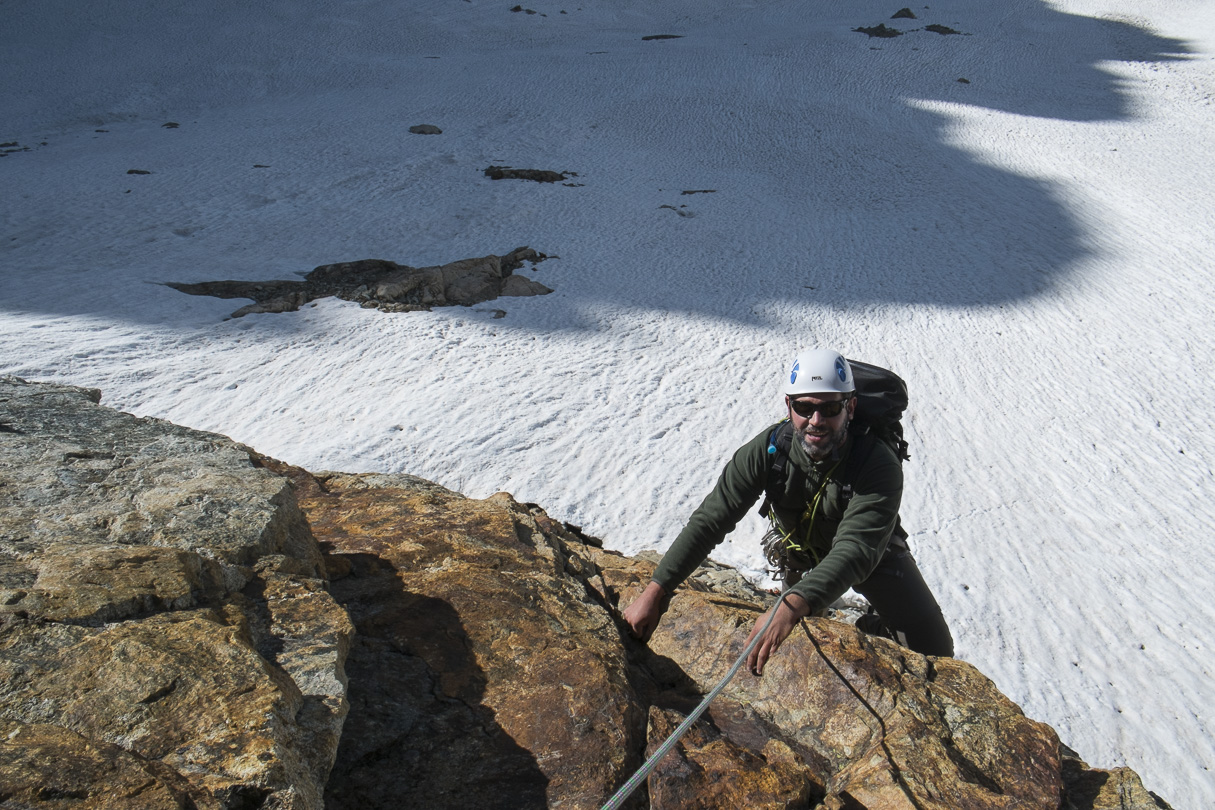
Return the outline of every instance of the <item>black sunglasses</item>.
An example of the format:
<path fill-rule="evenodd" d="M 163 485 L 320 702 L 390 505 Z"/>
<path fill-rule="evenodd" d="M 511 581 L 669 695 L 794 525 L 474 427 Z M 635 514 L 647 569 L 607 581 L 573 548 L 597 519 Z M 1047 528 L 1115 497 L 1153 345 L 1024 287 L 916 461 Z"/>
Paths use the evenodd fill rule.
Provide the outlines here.
<path fill-rule="evenodd" d="M 827 418 L 831 418 L 840 414 L 847 404 L 848 399 L 816 403 L 805 400 L 790 399 L 789 403 L 794 413 L 803 418 L 810 419 L 817 411 Z"/>

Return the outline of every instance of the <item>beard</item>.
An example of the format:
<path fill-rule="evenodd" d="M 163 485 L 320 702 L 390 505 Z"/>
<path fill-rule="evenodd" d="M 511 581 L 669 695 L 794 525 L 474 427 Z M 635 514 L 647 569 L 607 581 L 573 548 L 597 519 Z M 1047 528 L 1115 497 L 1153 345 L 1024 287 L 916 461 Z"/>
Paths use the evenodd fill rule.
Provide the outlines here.
<path fill-rule="evenodd" d="M 824 434 L 815 433 L 808 422 L 803 429 L 795 432 L 803 449 L 811 460 L 817 462 L 828 458 L 841 447 L 847 439 L 848 431 L 848 424 L 846 420 L 838 430 Z M 812 442 L 807 438 L 811 435 L 815 436 L 817 441 Z"/>

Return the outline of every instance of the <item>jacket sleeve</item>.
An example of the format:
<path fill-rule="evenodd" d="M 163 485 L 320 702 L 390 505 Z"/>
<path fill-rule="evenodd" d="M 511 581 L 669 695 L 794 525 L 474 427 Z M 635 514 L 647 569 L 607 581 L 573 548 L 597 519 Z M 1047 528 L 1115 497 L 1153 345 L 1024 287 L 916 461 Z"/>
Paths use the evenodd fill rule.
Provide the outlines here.
<path fill-rule="evenodd" d="M 853 483 L 854 494 L 844 511 L 829 551 L 815 567 L 793 586 L 793 591 L 804 598 L 813 612 L 831 604 L 849 588 L 867 579 L 882 558 L 897 523 L 903 485 L 902 468 L 897 458 L 885 445 L 878 442 Z"/>
<path fill-rule="evenodd" d="M 767 443 L 771 427 L 738 449 L 723 470 L 714 488 L 695 511 L 662 559 L 652 579 L 670 593 L 692 573 L 756 503 L 764 491 L 768 468 Z"/>

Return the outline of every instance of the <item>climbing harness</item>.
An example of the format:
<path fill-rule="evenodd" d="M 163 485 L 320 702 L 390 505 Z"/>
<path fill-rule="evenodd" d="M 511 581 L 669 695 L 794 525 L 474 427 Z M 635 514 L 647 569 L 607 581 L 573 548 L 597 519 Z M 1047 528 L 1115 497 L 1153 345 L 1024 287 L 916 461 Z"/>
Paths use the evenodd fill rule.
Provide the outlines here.
<path fill-rule="evenodd" d="M 810 544 L 820 503 L 826 487 L 839 464 L 838 462 L 826 474 L 815 495 L 793 529 L 785 529 L 774 510 L 769 510 L 768 515 L 770 526 L 761 540 L 761 545 L 770 568 L 768 573 L 783 581 L 794 570 L 804 570 L 807 566 L 812 568 L 821 562 L 821 558 Z M 791 554 L 801 554 L 803 561 L 802 566 L 794 566 L 790 559 Z M 798 542 L 797 537 L 801 526 L 807 526 L 802 543 Z"/>
<path fill-rule="evenodd" d="M 763 626 L 744 650 L 725 676 L 704 698 L 696 708 L 675 730 L 602 808 L 600 810 L 617 810 L 622 804 L 650 774 L 659 762 L 700 717 L 712 701 L 725 687 L 735 675 L 774 619 L 778 608 L 792 590 L 788 589 L 781 594 Z"/>

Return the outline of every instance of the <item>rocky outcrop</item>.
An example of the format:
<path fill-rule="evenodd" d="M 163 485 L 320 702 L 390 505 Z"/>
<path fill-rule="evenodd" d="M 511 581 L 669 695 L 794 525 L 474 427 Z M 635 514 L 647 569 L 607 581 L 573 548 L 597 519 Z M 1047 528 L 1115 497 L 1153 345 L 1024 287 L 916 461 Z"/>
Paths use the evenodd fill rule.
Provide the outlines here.
<path fill-rule="evenodd" d="M 532 296 L 552 293 L 550 288 L 514 272 L 526 262 L 537 263 L 548 257 L 526 247 L 520 247 L 503 256 L 492 255 L 461 260 L 440 266 L 416 268 L 384 260 L 372 259 L 326 265 L 315 268 L 303 280 L 241 281 L 221 281 L 194 283 L 167 283 L 169 287 L 185 293 L 223 298 L 250 298 L 255 302 L 233 312 L 231 317 L 241 317 L 247 314 L 293 312 L 315 299 L 333 296 L 386 312 L 424 311 L 443 306 L 469 306 L 505 296 Z"/>
<path fill-rule="evenodd" d="M 73 808 L 598 808 L 724 676 L 769 599 L 730 569 L 708 564 L 676 595 L 654 639 L 642 646 L 621 634 L 617 610 L 648 581 L 654 559 L 623 557 L 506 493 L 476 501 L 409 475 L 312 473 L 282 464 L 219 437 L 99 408 L 96 392 L 7 380 L 0 391 L 0 806 Z M 1128 770 L 1091 769 L 965 662 L 922 657 L 836 620 L 814 619 L 791 637 L 760 679 L 741 672 L 624 806 L 635 808 L 1128 808 L 1167 807 Z"/>
<path fill-rule="evenodd" d="M 784 645 L 759 679 L 742 673 L 723 692 L 724 698 L 746 708 L 750 725 L 761 723 L 764 734 L 741 734 L 737 740 L 779 741 L 809 768 L 812 796 L 828 808 L 999 808 L 1058 807 L 1063 794 L 1061 753 L 1056 735 L 1048 726 L 1028 719 L 979 672 L 962 661 L 921 656 L 884 639 L 867 636 L 847 624 L 823 619 L 807 620 Z M 683 689 L 690 698 L 716 685 L 742 651 L 746 633 L 762 609 L 760 600 L 727 599 L 695 580 L 671 606 L 648 648 L 667 670 L 655 675 L 661 681 L 691 680 Z M 606 581 L 628 601 L 649 581 L 650 565 L 601 555 L 597 559 Z M 764 751 L 754 743 L 733 757 L 738 766 L 717 766 L 723 776 Z M 681 766 L 675 761 L 658 767 L 657 783 L 687 783 L 663 771 Z M 663 807 L 702 806 L 683 796 Z M 798 806 L 776 795 L 762 806 Z M 788 767 L 783 749 L 776 763 Z"/>
<path fill-rule="evenodd" d="M 312 475 L 280 466 L 294 478 L 302 505 L 330 557 L 333 595 L 349 612 L 357 633 L 348 661 L 351 710 L 326 798 L 330 808 L 403 807 L 597 807 L 636 766 L 643 745 L 645 717 L 612 614 L 601 600 L 604 586 L 579 544 L 560 526 L 503 495 L 477 502 L 411 476 Z"/>
<path fill-rule="evenodd" d="M 1146 789 L 1139 777 L 1132 769 L 1124 767 L 1109 769 L 1092 768 L 1070 749 L 1064 746 L 1063 775 L 1065 799 L 1060 810 L 1166 810 L 1169 806 L 1163 799 Z"/>
<path fill-rule="evenodd" d="M 334 759 L 346 709 L 344 666 L 351 630 L 346 614 L 326 590 L 322 556 L 286 479 L 254 465 L 247 451 L 225 438 L 100 408 L 97 391 L 28 384 L 8 377 L 0 383 L 0 799 L 16 806 L 80 807 L 321 808 L 326 774 Z"/>

